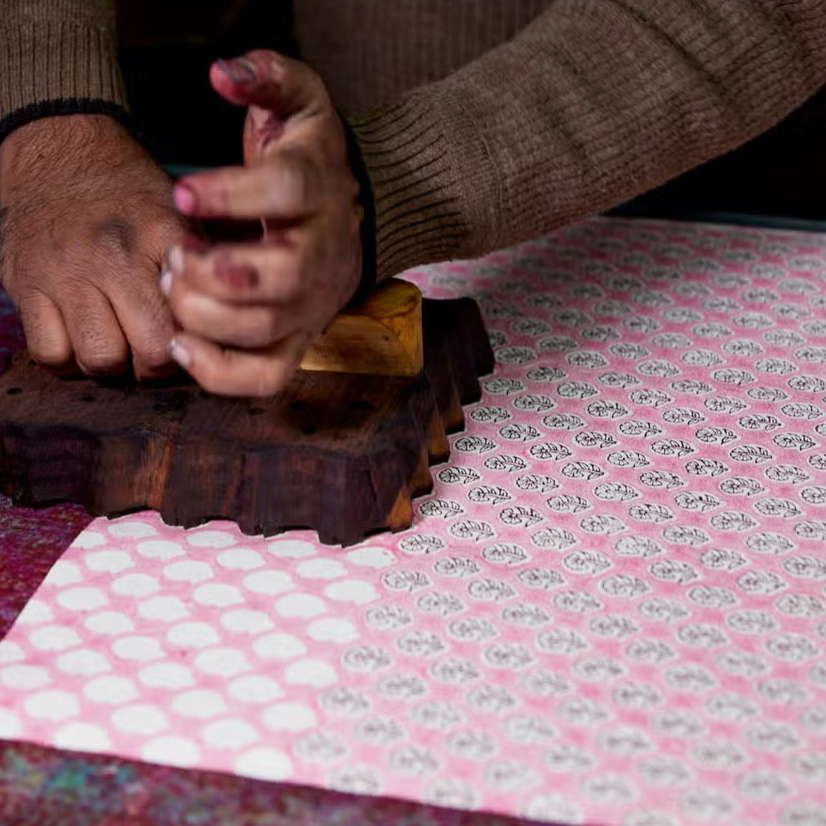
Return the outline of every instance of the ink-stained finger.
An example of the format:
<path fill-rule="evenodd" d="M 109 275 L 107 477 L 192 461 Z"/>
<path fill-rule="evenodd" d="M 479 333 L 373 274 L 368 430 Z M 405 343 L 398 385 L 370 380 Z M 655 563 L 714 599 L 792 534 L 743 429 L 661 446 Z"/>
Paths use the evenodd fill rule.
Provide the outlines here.
<path fill-rule="evenodd" d="M 247 348 L 264 348 L 284 339 L 296 330 L 296 314 L 288 308 L 275 305 L 231 304 L 217 299 L 194 288 L 184 278 L 172 277 L 165 281 L 168 301 L 176 320 L 185 332 L 219 344 Z"/>
<path fill-rule="evenodd" d="M 206 218 L 258 219 L 263 217 L 288 221 L 301 220 L 319 209 L 324 199 L 325 183 L 316 165 L 300 152 L 278 153 L 264 164 L 254 167 L 230 167 L 189 176 L 179 181 L 174 190 L 175 206 L 184 214 Z"/>
<path fill-rule="evenodd" d="M 193 335 L 183 333 L 176 336 L 170 344 L 170 354 L 205 390 L 220 395 L 265 397 L 274 395 L 286 386 L 294 374 L 309 344 L 309 338 L 303 334 L 296 334 L 265 350 L 249 351 L 222 348 L 215 344 Z"/>
<path fill-rule="evenodd" d="M 247 106 L 257 106 L 269 110 L 284 119 L 303 110 L 312 109 L 320 103 L 329 101 L 326 89 L 318 76 L 307 65 L 269 50 L 255 50 L 237 58 L 217 61 L 210 67 L 210 80 L 215 90 L 232 104 Z"/>
<path fill-rule="evenodd" d="M 179 246 L 171 248 L 167 255 L 168 270 L 162 277 L 162 288 L 176 278 L 184 278 L 193 289 L 222 301 L 239 304 L 284 304 L 295 300 L 301 291 L 302 257 L 303 242 L 300 229 L 290 233 L 277 244 L 220 244 L 201 252 L 189 250 Z"/>

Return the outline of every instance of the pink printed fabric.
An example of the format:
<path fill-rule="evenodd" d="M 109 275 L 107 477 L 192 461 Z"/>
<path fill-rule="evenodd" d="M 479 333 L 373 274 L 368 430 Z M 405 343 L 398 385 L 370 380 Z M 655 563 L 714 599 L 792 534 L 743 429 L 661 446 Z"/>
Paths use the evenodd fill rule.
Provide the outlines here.
<path fill-rule="evenodd" d="M 434 469 L 435 491 L 419 502 L 413 530 L 346 549 L 323 547 L 308 532 L 246 538 L 229 522 L 188 531 L 165 526 L 154 513 L 92 523 L 53 569 L 0 647 L 0 736 L 65 747 L 560 822 L 629 826 L 692 824 L 822 826 L 826 817 L 826 239 L 814 235 L 601 219 L 479 262 L 428 268 L 409 274 L 432 298 L 474 294 L 485 312 L 498 362 L 480 403 L 466 409 L 468 430 L 452 438 L 451 463 Z"/>

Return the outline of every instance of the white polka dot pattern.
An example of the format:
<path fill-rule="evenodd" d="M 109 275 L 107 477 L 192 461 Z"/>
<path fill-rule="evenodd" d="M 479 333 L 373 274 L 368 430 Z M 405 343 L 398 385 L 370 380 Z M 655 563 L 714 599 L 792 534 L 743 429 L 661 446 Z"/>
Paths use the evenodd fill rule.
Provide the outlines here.
<path fill-rule="evenodd" d="M 411 274 L 434 298 L 473 293 L 486 314 L 498 364 L 480 403 L 467 408 L 467 431 L 451 438 L 452 460 L 434 471 L 435 491 L 418 503 L 414 529 L 341 550 L 322 547 L 307 533 L 256 539 L 223 522 L 188 531 L 167 527 L 153 513 L 94 523 L 52 570 L 0 648 L 0 736 L 281 780 L 520 815 L 546 821 L 631 826 L 826 825 L 826 256 L 826 240 L 801 234 L 599 220 L 474 264 L 427 268 Z"/>

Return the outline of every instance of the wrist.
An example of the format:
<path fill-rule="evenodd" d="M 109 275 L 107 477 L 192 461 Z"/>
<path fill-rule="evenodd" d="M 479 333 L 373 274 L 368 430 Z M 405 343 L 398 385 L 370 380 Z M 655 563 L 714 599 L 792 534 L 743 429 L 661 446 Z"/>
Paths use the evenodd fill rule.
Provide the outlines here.
<path fill-rule="evenodd" d="M 88 141 L 100 136 L 122 134 L 126 131 L 117 119 L 105 114 L 73 114 L 64 116 L 51 116 L 29 121 L 8 134 L 0 144 L 0 151 L 18 152 L 25 148 L 34 148 L 47 142 L 73 140 Z M 59 146 L 54 148 L 59 151 Z"/>
<path fill-rule="evenodd" d="M 120 123 L 128 129 L 134 132 L 134 124 L 128 111 L 116 103 L 105 100 L 65 98 L 67 99 L 46 100 L 20 107 L 0 119 L 0 147 L 5 140 L 19 130 L 31 124 L 67 118 L 103 116 Z"/>
<path fill-rule="evenodd" d="M 96 151 L 96 147 L 105 147 L 103 157 L 112 157 L 112 143 L 134 142 L 128 131 L 117 119 L 105 114 L 73 114 L 64 116 L 46 117 L 31 121 L 14 130 L 0 144 L 0 204 L 7 203 L 10 190 L 15 183 L 31 174 L 41 176 L 44 169 L 54 164 L 61 166 L 70 164 L 80 156 L 87 158 Z"/>

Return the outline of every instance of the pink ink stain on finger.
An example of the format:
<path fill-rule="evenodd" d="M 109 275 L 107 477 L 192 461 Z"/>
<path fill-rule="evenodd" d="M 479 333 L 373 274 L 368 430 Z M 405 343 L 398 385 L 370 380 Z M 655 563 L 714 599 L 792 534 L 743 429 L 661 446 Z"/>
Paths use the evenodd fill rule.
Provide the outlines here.
<path fill-rule="evenodd" d="M 254 289 L 260 284 L 260 277 L 257 268 L 248 264 L 239 263 L 225 259 L 217 259 L 214 268 L 214 274 L 218 280 L 235 289 Z"/>

